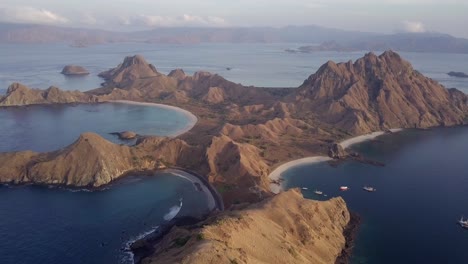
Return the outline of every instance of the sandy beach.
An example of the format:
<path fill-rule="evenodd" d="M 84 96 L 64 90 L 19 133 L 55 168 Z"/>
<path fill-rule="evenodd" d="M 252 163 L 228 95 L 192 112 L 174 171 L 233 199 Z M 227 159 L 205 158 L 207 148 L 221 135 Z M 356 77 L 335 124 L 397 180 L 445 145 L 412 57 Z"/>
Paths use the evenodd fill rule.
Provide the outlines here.
<path fill-rule="evenodd" d="M 281 174 L 291 168 L 299 165 L 316 163 L 329 161 L 331 158 L 323 156 L 316 156 L 314 157 L 309 157 L 296 160 L 288 162 L 280 166 L 270 173 L 269 178 L 272 181 L 278 181 L 282 179 Z M 339 143 L 344 149 L 345 149 L 353 145 L 377 138 L 377 137 L 385 134 L 387 132 L 381 131 L 375 132 L 359 136 L 347 139 Z M 270 183 L 270 190 L 276 194 L 282 191 L 283 189 L 282 183 L 278 184 L 274 183 Z M 396 128 L 394 129 L 390 129 L 391 132 L 394 133 L 404 130 L 400 128 Z"/>
<path fill-rule="evenodd" d="M 311 157 L 299 159 L 297 160 L 291 161 L 282 165 L 277 168 L 272 172 L 271 172 L 269 176 L 270 180 L 277 181 L 281 179 L 282 173 L 293 167 L 304 164 L 310 164 L 328 161 L 332 159 L 331 158 L 323 156 L 314 156 L 316 157 Z M 276 194 L 282 191 L 283 188 L 281 183 L 280 185 L 274 183 L 270 183 L 270 190 L 274 193 Z"/>
<path fill-rule="evenodd" d="M 375 132 L 359 136 L 347 139 L 339 143 L 342 147 L 344 149 L 346 149 L 353 145 L 364 142 L 370 140 L 374 139 L 382 135 L 386 134 L 386 132 L 384 131 L 379 131 Z M 403 130 L 400 128 L 396 128 L 394 129 L 390 129 L 391 133 L 395 133 Z"/>
<path fill-rule="evenodd" d="M 185 127 L 167 136 L 170 137 L 176 137 L 189 131 L 193 128 L 198 121 L 198 118 L 192 113 L 188 111 L 178 107 L 167 105 L 155 103 L 142 102 L 138 102 L 126 100 L 117 100 L 113 101 L 107 101 L 110 103 L 117 103 L 133 105 L 137 105 L 153 107 L 157 107 L 166 109 L 176 111 L 183 114 L 188 117 L 189 121 Z"/>

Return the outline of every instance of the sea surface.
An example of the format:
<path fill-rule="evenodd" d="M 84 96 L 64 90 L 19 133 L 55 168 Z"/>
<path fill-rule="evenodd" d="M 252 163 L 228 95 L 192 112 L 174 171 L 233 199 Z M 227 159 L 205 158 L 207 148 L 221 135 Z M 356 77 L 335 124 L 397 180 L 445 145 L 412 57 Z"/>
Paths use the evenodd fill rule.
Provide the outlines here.
<path fill-rule="evenodd" d="M 81 48 L 71 47 L 65 44 L 29 45 L 22 44 L 8 45 L 0 44 L 0 93 L 5 90 L 13 82 L 20 82 L 35 88 L 47 88 L 52 85 L 68 90 L 79 90 L 84 91 L 99 87 L 103 80 L 97 77 L 98 73 L 117 66 L 127 56 L 141 54 L 161 72 L 167 74 L 175 68 L 181 68 L 189 74 L 199 71 L 207 71 L 219 74 L 229 80 L 246 85 L 250 85 L 266 87 L 298 87 L 309 76 L 317 71 L 319 67 L 329 60 L 337 62 L 344 62 L 362 57 L 367 52 L 318 52 L 306 54 L 302 53 L 288 53 L 283 50 L 290 48 L 295 48 L 307 44 L 302 43 L 294 44 L 195 44 L 191 45 L 130 43 L 98 45 Z M 457 88 L 468 93 L 468 79 L 450 77 L 446 73 L 450 71 L 460 71 L 468 73 L 468 54 L 416 53 L 401 52 L 401 55 L 412 63 L 415 68 L 427 76 L 433 78 L 449 88 Z M 75 64 L 83 66 L 89 70 L 91 74 L 83 77 L 66 77 L 59 73 L 66 64 Z"/>
<path fill-rule="evenodd" d="M 0 109 L 0 133 L 5 140 L 0 140 L 0 152 L 31 150 L 40 152 L 57 150 L 72 143 L 84 132 L 94 132 L 115 143 L 133 144 L 136 140 L 124 141 L 119 140 L 117 136 L 109 134 L 114 132 L 133 131 L 141 135 L 151 135 L 168 136 L 183 130 L 191 120 L 183 113 L 161 107 L 134 105 L 118 103 L 103 103 L 100 104 L 60 105 L 46 106 L 36 105 L 36 106 L 5 108 Z"/>
<path fill-rule="evenodd" d="M 346 162 L 334 168 L 325 163 L 311 164 L 294 167 L 283 173 L 286 188 L 308 187 L 302 191 L 306 198 L 322 200 L 338 196 L 343 197 L 351 210 L 359 214 L 363 220 L 358 234 L 352 264 L 366 263 L 373 264 L 440 263 L 459 264 L 468 263 L 468 232 L 456 224 L 460 217 L 468 215 L 468 159 L 466 153 L 468 149 L 468 127 L 451 128 L 426 130 L 410 130 L 392 135 L 385 135 L 374 140 L 353 146 L 352 149 L 371 159 L 384 162 L 386 166 L 380 167 L 354 162 Z M 366 192 L 361 188 L 366 185 L 374 187 L 378 190 L 373 193 Z M 313 190 L 322 190 L 327 197 L 315 195 Z M 346 192 L 339 192 L 339 186 L 347 186 L 351 189 Z"/>
<path fill-rule="evenodd" d="M 132 254 L 125 250 L 129 242 L 155 229 L 160 224 L 175 216 L 190 216 L 199 217 L 208 211 L 205 193 L 198 192 L 191 181 L 165 173 L 160 173 L 152 177 L 147 176 L 128 178 L 101 191 L 87 192 L 44 187 L 24 186 L 18 187 L 0 186 L 0 264 L 43 264 L 62 263 L 73 264 L 132 263 Z M 179 200 L 182 199 L 182 208 Z"/>
<path fill-rule="evenodd" d="M 356 149 L 368 156 L 386 162 L 387 166 L 383 168 L 349 162 L 334 169 L 323 163 L 288 170 L 288 187 L 309 186 L 309 190 L 320 189 L 332 196 L 343 195 L 352 209 L 362 215 L 364 222 L 360 230 L 353 263 L 467 263 L 468 233 L 456 226 L 455 221 L 463 214 L 468 217 L 468 171 L 466 155 L 468 136 L 468 128 L 456 128 L 425 131 L 410 131 L 374 142 L 359 145 Z M 132 239 L 152 229 L 176 214 L 198 216 L 207 210 L 206 197 L 195 190 L 190 182 L 170 174 L 160 174 L 153 177 L 131 177 L 102 191 L 92 192 L 78 192 L 54 188 L 26 186 L 16 187 L 0 186 L 0 263 L 131 263 L 130 254 L 120 250 Z M 283 52 L 288 48 L 296 48 L 304 44 L 219 44 L 173 45 L 124 43 L 75 48 L 64 45 L 0 45 L 0 94 L 4 94 L 11 82 L 20 82 L 29 86 L 43 89 L 53 85 L 65 90 L 87 90 L 99 87 L 103 80 L 97 77 L 97 73 L 119 65 L 125 56 L 141 54 L 161 72 L 166 74 L 176 68 L 182 68 L 189 74 L 202 70 L 218 73 L 229 80 L 246 85 L 269 87 L 296 87 L 328 60 L 339 62 L 362 57 L 366 52 L 324 52 L 305 54 Z M 171 135 L 184 128 L 190 120 L 181 113 L 161 108 L 107 103 L 103 104 L 68 106 L 33 106 L 17 108 L 0 109 L 0 152 L 24 150 L 49 151 L 69 145 L 83 132 L 94 132 L 116 143 L 134 143 L 121 141 L 108 133 L 129 130 L 146 135 Z M 468 92 L 468 80 L 446 76 L 449 71 L 468 71 L 468 55 L 452 54 L 402 53 L 403 57 L 411 62 L 417 70 L 449 87 L 453 87 Z M 92 74 L 82 77 L 65 77 L 59 73 L 66 64 L 76 64 L 86 67 Z M 375 193 L 363 193 L 361 186 L 369 183 L 379 190 Z M 337 193 L 337 186 L 347 184 L 352 188 L 348 193 Z M 307 192 L 306 198 L 323 199 Z M 183 198 L 183 205 L 179 212 L 179 198 Z"/>

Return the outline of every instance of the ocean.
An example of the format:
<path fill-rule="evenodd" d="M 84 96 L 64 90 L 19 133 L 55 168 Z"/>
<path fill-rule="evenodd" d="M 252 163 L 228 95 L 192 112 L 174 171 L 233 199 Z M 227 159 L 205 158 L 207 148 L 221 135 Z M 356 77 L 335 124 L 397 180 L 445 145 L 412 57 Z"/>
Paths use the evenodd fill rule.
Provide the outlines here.
<path fill-rule="evenodd" d="M 353 263 L 466 263 L 467 233 L 454 223 L 463 214 L 468 215 L 466 199 L 468 191 L 466 156 L 468 137 L 467 127 L 421 131 L 408 131 L 356 146 L 356 150 L 371 158 L 384 161 L 388 166 L 382 168 L 350 162 L 335 168 L 320 164 L 294 168 L 287 172 L 287 187 L 308 186 L 309 190 L 320 189 L 332 196 L 342 195 L 352 210 L 360 214 L 363 219 L 353 259 Z M 16 187 L 6 186 L 0 187 L 0 263 L 131 263 L 129 253 L 120 250 L 128 241 L 162 223 L 167 215 L 174 215 L 180 197 L 185 200 L 179 215 L 199 215 L 207 210 L 206 197 L 195 190 L 190 182 L 169 174 L 161 174 L 154 177 L 132 177 L 103 191 L 93 192 L 74 192 L 62 189 L 27 186 Z M 166 74 L 176 68 L 182 68 L 189 74 L 202 70 L 217 73 L 236 83 L 266 87 L 297 87 L 329 59 L 336 62 L 353 60 L 363 56 L 366 52 L 325 52 L 306 54 L 283 52 L 288 48 L 295 48 L 304 44 L 220 44 L 174 45 L 123 43 L 74 48 L 64 45 L 0 45 L 0 94 L 4 93 L 11 82 L 20 82 L 34 88 L 46 88 L 52 85 L 68 90 L 86 90 L 97 88 L 103 80 L 97 77 L 98 73 L 121 63 L 125 56 L 141 54 L 161 72 Z M 0 109 L 0 132 L 4 139 L 0 143 L 0 152 L 24 150 L 49 151 L 71 144 L 83 131 L 95 132 L 116 143 L 124 143 L 108 133 L 128 130 L 147 135 L 169 135 L 181 130 L 189 121 L 187 117 L 175 111 L 160 108 L 106 103 L 93 105 L 63 106 L 33 106 L 21 108 Z M 417 70 L 450 88 L 454 87 L 468 93 L 468 79 L 458 79 L 445 74 L 450 71 L 468 71 L 468 55 L 452 54 L 401 53 L 403 57 L 411 62 Z M 85 67 L 92 73 L 84 77 L 65 77 L 59 73 L 66 64 L 77 64 Z M 361 189 L 366 183 L 379 189 L 376 193 L 365 193 Z M 337 192 L 337 185 L 350 185 L 351 191 L 344 193 Z M 324 199 L 306 191 L 306 198 Z"/>
<path fill-rule="evenodd" d="M 384 135 L 374 140 L 352 146 L 352 150 L 360 153 L 367 158 L 385 163 L 385 168 L 356 162 L 346 162 L 335 168 L 323 163 L 305 165 L 294 167 L 283 173 L 286 189 L 297 187 L 308 187 L 302 191 L 306 198 L 322 200 L 338 196 L 343 197 L 350 209 L 360 215 L 362 221 L 354 249 L 353 264 L 434 263 L 467 264 L 468 254 L 468 232 L 455 223 L 463 216 L 468 216 L 468 168 L 466 154 L 468 147 L 468 127 L 457 127 L 426 130 L 408 130 L 392 135 Z M 371 193 L 362 190 L 363 186 L 372 186 L 378 190 Z M 343 192 L 339 191 L 339 186 L 349 186 L 349 191 Z M 328 197 L 316 195 L 315 190 L 323 191 Z"/>

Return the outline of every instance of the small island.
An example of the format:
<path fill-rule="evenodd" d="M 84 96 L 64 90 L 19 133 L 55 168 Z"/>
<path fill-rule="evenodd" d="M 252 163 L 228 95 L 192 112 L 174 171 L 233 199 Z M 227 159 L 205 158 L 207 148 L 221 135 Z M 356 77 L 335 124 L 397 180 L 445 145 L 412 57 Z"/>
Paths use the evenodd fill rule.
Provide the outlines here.
<path fill-rule="evenodd" d="M 89 71 L 84 68 L 85 67 L 74 65 L 66 65 L 61 72 L 63 75 L 70 76 L 82 76 L 90 74 Z"/>
<path fill-rule="evenodd" d="M 452 71 L 448 73 L 446 73 L 450 76 L 460 78 L 468 78 L 468 74 L 467 74 L 463 72 L 456 72 Z"/>

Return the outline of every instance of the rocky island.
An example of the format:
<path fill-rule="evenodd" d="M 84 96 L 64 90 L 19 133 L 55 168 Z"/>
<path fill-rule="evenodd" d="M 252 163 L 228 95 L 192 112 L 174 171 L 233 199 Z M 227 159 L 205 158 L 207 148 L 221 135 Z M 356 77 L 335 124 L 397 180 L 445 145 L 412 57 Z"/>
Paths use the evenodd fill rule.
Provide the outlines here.
<path fill-rule="evenodd" d="M 339 63 L 327 62 L 298 88 L 275 89 L 248 87 L 231 82 L 218 75 L 200 71 L 189 77 L 181 70 L 175 70 L 168 75 L 162 74 L 141 56 L 128 57 L 115 68 L 100 74 L 106 80 L 102 87 L 84 93 L 63 91 L 56 89 L 36 90 L 17 84 L 10 86 L 6 95 L 0 98 L 0 107 L 34 104 L 75 103 L 93 103 L 120 100 L 165 104 L 183 108 L 195 114 L 199 120 L 192 130 L 175 138 L 143 137 L 132 147 L 113 144 L 94 134 L 84 134 L 73 144 L 61 150 L 48 153 L 21 152 L 0 154 L 0 181 L 6 183 L 31 183 L 97 187 L 107 184 L 131 172 L 158 169 L 160 165 L 185 168 L 205 177 L 211 184 L 221 191 L 226 211 L 216 213 L 199 225 L 186 228 L 174 227 L 164 238 L 149 246 L 150 254 L 143 258 L 142 263 L 157 263 L 163 260 L 196 263 L 216 262 L 221 263 L 241 263 L 260 262 L 335 263 L 346 244 L 345 230 L 352 222 L 344 201 L 339 199 L 322 202 L 304 200 L 297 191 L 290 191 L 276 195 L 271 192 L 269 174 L 282 163 L 301 158 L 328 154 L 337 160 L 347 155 L 336 143 L 344 139 L 376 131 L 384 131 L 394 128 L 423 128 L 462 125 L 468 122 L 468 97 L 461 91 L 446 88 L 416 71 L 395 52 L 388 51 L 379 56 L 370 53 L 354 62 Z M 252 240 L 258 248 L 252 252 Z"/>
<path fill-rule="evenodd" d="M 70 76 L 80 76 L 89 75 L 89 71 L 84 68 L 85 67 L 74 65 L 66 65 L 61 72 L 63 75 Z"/>
<path fill-rule="evenodd" d="M 468 74 L 467 74 L 463 72 L 454 72 L 452 71 L 446 74 L 453 77 L 464 78 L 468 78 Z"/>

